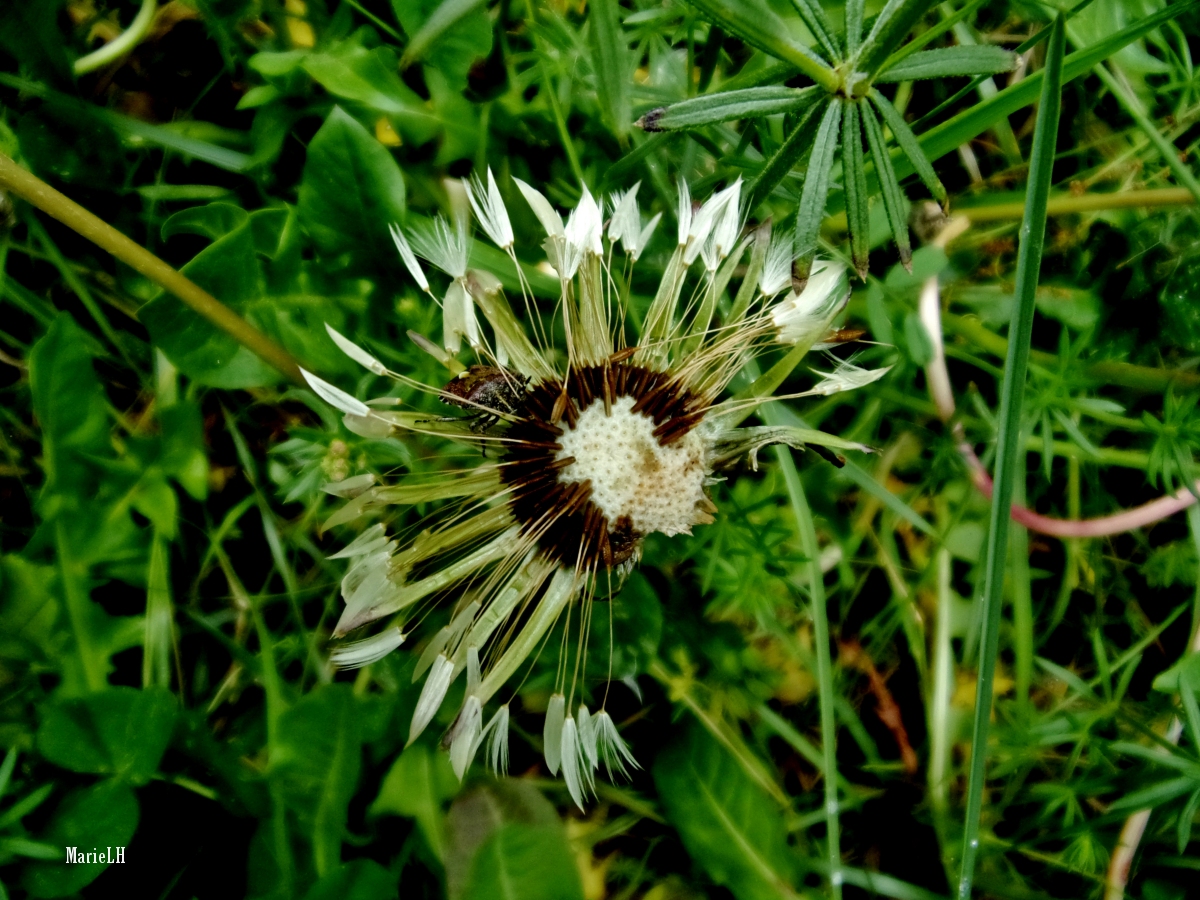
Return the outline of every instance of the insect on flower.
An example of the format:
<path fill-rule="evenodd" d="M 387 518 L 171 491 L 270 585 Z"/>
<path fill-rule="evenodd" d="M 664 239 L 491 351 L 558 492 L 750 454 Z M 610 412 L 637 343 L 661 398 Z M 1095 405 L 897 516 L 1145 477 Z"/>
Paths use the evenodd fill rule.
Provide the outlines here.
<path fill-rule="evenodd" d="M 681 535 L 711 521 L 717 509 L 707 491 L 722 469 L 772 443 L 868 449 L 833 436 L 794 428 L 738 426 L 771 395 L 808 349 L 823 338 L 850 295 L 844 264 L 820 263 L 804 290 L 780 299 L 789 252 L 771 245 L 769 224 L 743 236 L 739 181 L 717 193 L 695 211 L 683 187 L 677 241 L 635 341 L 625 319 L 629 272 L 651 238 L 658 216 L 643 228 L 634 188 L 612 199 L 607 235 L 602 204 L 586 190 L 566 224 L 540 191 L 516 182 L 548 235 L 543 245 L 561 285 L 554 317 L 541 318 L 531 288 L 521 276 L 523 325 L 493 275 L 466 267 L 470 239 L 463 223 L 392 233 L 405 266 L 422 290 L 434 295 L 417 256 L 437 265 L 451 278 L 443 300 L 443 345 L 414 334 L 412 339 L 456 374 L 443 388 L 429 386 L 389 370 L 367 351 L 330 329 L 334 342 L 371 372 L 428 392 L 470 413 L 450 419 L 372 407 L 306 372 L 314 391 L 345 413 L 346 427 L 361 434 L 420 433 L 489 450 L 474 469 L 445 472 L 439 479 L 377 484 L 370 478 L 327 490 L 349 500 L 325 525 L 346 523 L 390 505 L 447 501 L 449 512 L 404 544 L 376 523 L 333 557 L 350 561 L 341 586 L 345 607 L 333 634 L 337 639 L 389 616 L 392 620 L 380 634 L 335 648 L 332 660 L 341 668 L 371 663 L 399 647 L 419 627 L 425 643 L 413 676 L 425 679 L 408 735 L 411 742 L 432 722 L 456 679 L 466 672 L 465 700 L 444 739 L 460 778 L 484 742 L 494 769 L 507 765 L 509 708 L 504 702 L 489 719 L 483 713 L 559 626 L 564 655 L 544 724 L 546 766 L 562 773 L 572 797 L 581 807 L 600 763 L 620 773 L 637 764 L 603 704 L 594 715 L 586 707 L 582 664 L 597 592 L 612 590 L 639 559 L 646 534 Z M 491 172 L 467 190 L 481 227 L 515 264 L 513 230 Z M 784 361 L 731 398 L 725 389 L 755 356 L 774 347 L 784 350 Z M 799 397 L 865 385 L 884 374 L 844 364 Z M 753 243 L 752 262 L 736 296 L 717 320 L 733 270 Z M 478 362 L 466 368 L 454 357 L 466 336 Z M 421 623 L 440 609 L 448 609 L 447 623 L 435 633 Z M 563 347 L 552 347 L 554 325 L 562 328 Z M 766 258 L 772 260 L 769 285 L 760 279 Z M 613 261 L 620 244 L 627 260 Z"/>

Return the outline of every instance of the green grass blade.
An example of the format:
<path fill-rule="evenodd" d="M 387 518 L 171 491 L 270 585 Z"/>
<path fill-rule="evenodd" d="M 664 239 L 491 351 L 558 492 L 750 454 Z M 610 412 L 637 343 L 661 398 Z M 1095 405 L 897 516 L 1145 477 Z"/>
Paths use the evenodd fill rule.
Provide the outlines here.
<path fill-rule="evenodd" d="M 881 83 L 974 75 L 989 75 L 1011 71 L 1015 66 L 1017 59 L 1014 53 L 992 45 L 961 45 L 924 51 L 913 55 L 897 63 L 880 73 L 874 82 Z"/>
<path fill-rule="evenodd" d="M 848 222 L 853 263 L 861 279 L 865 280 L 868 269 L 869 241 L 869 213 L 859 108 L 860 103 L 844 103 L 842 153 Z"/>
<path fill-rule="evenodd" d="M 840 59 L 841 53 L 833 34 L 831 25 L 822 8 L 816 0 L 792 0 L 792 4 L 809 30 L 816 38 L 830 60 Z"/>
<path fill-rule="evenodd" d="M 748 189 L 747 215 L 753 213 L 812 146 L 816 133 L 810 125 L 818 110 L 823 108 L 822 103 L 816 103 L 805 110 L 783 143 L 762 168 L 757 178 Z"/>
<path fill-rule="evenodd" d="M 799 111 L 817 102 L 825 93 L 815 86 L 800 89 L 777 85 L 722 92 L 693 98 L 652 110 L 635 123 L 649 133 L 695 128 L 728 121 Z"/>
<path fill-rule="evenodd" d="M 906 269 L 911 270 L 911 247 L 907 222 L 907 202 L 901 190 L 885 141 L 881 127 L 870 105 L 862 105 L 861 113 L 872 158 L 875 165 L 885 209 L 902 262 Z"/>
<path fill-rule="evenodd" d="M 795 259 L 793 280 L 801 282 L 796 288 L 801 289 L 808 276 L 816 251 L 820 225 L 823 218 L 832 168 L 837 147 L 841 117 L 840 102 L 835 100 L 826 109 L 815 138 L 798 209 L 795 237 Z"/>
<path fill-rule="evenodd" d="M 864 0 L 846 0 L 844 12 L 845 16 L 845 35 L 847 55 L 851 57 L 856 53 L 861 45 L 864 13 Z M 984 0 L 976 0 L 976 3 L 982 3 Z"/>
<path fill-rule="evenodd" d="M 982 598 L 984 608 L 963 842 L 962 860 L 958 891 L 959 900 L 970 900 L 977 853 L 996 660 L 998 655 L 1010 507 L 1015 480 L 1023 474 L 1024 464 L 1018 460 L 1022 400 L 1028 363 L 1036 291 L 1044 243 L 1048 201 L 1061 107 L 1065 23 L 1060 15 L 1052 27 L 1031 158 L 1027 205 L 1021 232 L 1015 287 L 1016 303 L 1010 328 L 1009 349 L 1001 393 L 994 493 L 991 506 Z"/>
<path fill-rule="evenodd" d="M 870 100 L 879 111 L 884 122 L 892 132 L 898 145 L 913 167 L 918 175 L 936 199 L 945 207 L 948 201 L 946 190 L 935 173 L 918 140 L 900 114 L 885 97 L 876 90 L 871 90 Z"/>
<path fill-rule="evenodd" d="M 819 563 L 820 552 L 812 514 L 790 448 L 778 446 L 776 452 L 784 477 L 800 537 L 803 551 L 808 560 L 808 579 L 813 625 L 813 639 L 815 647 L 822 742 L 824 799 L 827 838 L 830 896 L 836 900 L 841 899 L 843 878 L 841 868 L 838 775 L 836 748 L 835 692 L 823 574 Z M 777 424 L 769 410 L 765 417 L 770 424 Z"/>
<path fill-rule="evenodd" d="M 760 0 L 689 0 L 693 5 L 728 33 L 735 35 L 747 43 L 768 54 L 793 65 L 815 82 L 829 91 L 837 90 L 839 79 L 827 63 L 805 46 L 789 38 L 787 28 L 781 19 Z"/>
<path fill-rule="evenodd" d="M 600 103 L 611 130 L 623 142 L 629 133 L 630 116 L 630 72 L 628 44 L 621 25 L 617 0 L 594 0 L 591 4 L 590 29 L 593 63 Z"/>

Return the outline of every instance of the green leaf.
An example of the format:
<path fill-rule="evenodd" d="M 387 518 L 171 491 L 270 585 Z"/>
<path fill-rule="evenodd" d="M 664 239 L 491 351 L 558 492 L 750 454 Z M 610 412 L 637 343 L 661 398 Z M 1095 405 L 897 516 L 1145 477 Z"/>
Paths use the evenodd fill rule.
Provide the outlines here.
<path fill-rule="evenodd" d="M 360 104 L 390 117 L 409 140 L 419 144 L 431 140 L 437 133 L 439 125 L 436 115 L 398 76 L 395 52 L 384 46 L 371 51 L 349 40 L 326 53 L 312 53 L 304 58 L 303 67 L 313 78 L 335 96 Z"/>
<path fill-rule="evenodd" d="M 843 167 L 843 177 L 845 184 L 847 220 L 850 234 L 852 259 L 860 278 L 865 280 L 869 265 L 869 210 L 866 184 L 862 129 L 860 122 L 859 103 L 850 102 L 844 104 L 842 149 Z"/>
<path fill-rule="evenodd" d="M 393 814 L 415 819 L 429 847 L 439 860 L 445 856 L 443 804 L 458 792 L 459 784 L 446 754 L 432 751 L 424 743 L 416 743 L 406 748 L 395 761 L 382 783 L 378 794 L 368 810 L 371 816 Z"/>
<path fill-rule="evenodd" d="M 888 0 L 876 19 L 869 35 L 863 42 L 853 62 L 853 71 L 869 76 L 874 76 L 893 51 L 901 45 L 918 20 L 935 5 L 935 0 Z"/>
<path fill-rule="evenodd" d="M 931 164 L 915 136 L 902 117 L 885 97 L 876 90 L 871 90 L 869 99 L 879 111 L 884 123 L 892 132 L 900 148 L 936 200 L 945 207 L 948 202 L 946 190 L 934 172 Z"/>
<path fill-rule="evenodd" d="M 349 684 L 324 684 L 302 698 L 279 718 L 277 740 L 273 748 L 269 773 L 291 808 L 297 813 L 311 840 L 316 871 L 323 876 L 339 865 L 348 806 L 358 780 L 361 762 L 361 726 L 356 702 Z"/>
<path fill-rule="evenodd" d="M 994 492 L 991 504 L 982 596 L 983 608 L 976 704 L 974 716 L 959 892 L 960 900 L 969 900 L 977 853 L 996 660 L 998 653 L 1009 531 L 1009 514 L 1016 480 L 1025 476 L 1025 460 L 1019 453 L 1022 410 L 1037 289 L 1044 243 L 1048 201 L 1062 101 L 1064 38 L 1064 18 L 1057 16 L 1047 50 L 1045 74 L 1030 160 L 1029 184 L 1018 255 L 1015 285 L 1016 302 L 1009 331 L 1009 342 L 1000 400 Z"/>
<path fill-rule="evenodd" d="M 842 54 L 833 35 L 833 30 L 818 0 L 792 0 L 792 4 L 809 30 L 819 42 L 829 60 L 837 60 L 841 58 Z"/>
<path fill-rule="evenodd" d="M 864 0 L 846 0 L 844 11 L 845 32 L 847 55 L 853 57 L 861 46 L 865 3 Z"/>
<path fill-rule="evenodd" d="M 299 192 L 299 213 L 301 222 L 322 252 L 331 256 L 347 253 L 361 254 L 381 265 L 393 260 L 396 252 L 388 230 L 390 223 L 404 221 L 406 209 L 406 191 L 400 169 L 391 155 L 362 125 L 340 108 L 335 107 L 310 143 Z"/>
<path fill-rule="evenodd" d="M 398 878 L 383 867 L 370 859 L 358 859 L 341 865 L 324 876 L 303 896 L 303 900 L 395 900 L 399 895 Z"/>
<path fill-rule="evenodd" d="M 861 106 L 861 113 L 872 158 L 874 162 L 886 213 L 899 254 L 902 265 L 910 270 L 912 254 L 908 226 L 908 203 L 900 187 L 885 141 L 882 130 L 873 110 L 868 103 Z"/>
<path fill-rule="evenodd" d="M 66 848 L 73 847 L 81 853 L 88 852 L 104 853 L 107 861 L 108 850 L 127 846 L 136 831 L 139 815 L 138 804 L 133 792 L 125 783 L 112 779 L 68 794 L 57 809 L 47 829 L 41 836 L 45 843 L 60 849 L 63 854 L 58 860 L 32 863 L 23 872 L 23 885 L 31 896 L 41 898 L 62 897 L 75 893 L 96 879 L 108 866 L 107 862 L 65 864 Z"/>
<path fill-rule="evenodd" d="M 690 855 L 716 883 L 728 887 L 739 900 L 776 900 L 797 897 L 791 886 L 795 869 L 788 851 L 783 819 L 775 813 L 775 802 L 749 778 L 733 757 L 704 729 L 693 723 L 683 735 L 657 757 L 652 772 L 669 821 L 678 831 Z"/>
<path fill-rule="evenodd" d="M 140 690 L 128 687 L 115 687 L 77 698 L 59 700 L 46 705 L 37 735 L 38 751 L 50 762 L 75 772 L 110 775 L 134 784 L 146 784 L 154 774 L 170 740 L 177 712 L 176 700 L 166 689 L 157 687 Z"/>
<path fill-rule="evenodd" d="M 485 12 L 486 0 L 420 0 L 415 1 L 392 0 L 392 5 L 398 19 L 411 37 L 399 64 L 403 69 L 425 58 L 461 88 L 465 86 L 467 72 L 475 59 L 486 56 L 491 47 L 492 36 L 490 23 Z"/>
<path fill-rule="evenodd" d="M 34 3 L 7 3 L 0 7 L 0 46 L 40 78 L 48 81 L 69 84 L 72 80 L 71 66 L 66 51 L 67 42 L 58 26 L 58 16 L 63 4 L 62 0 L 42 0 Z"/>
<path fill-rule="evenodd" d="M 244 225 L 249 219 L 249 214 L 242 208 L 226 202 L 215 202 L 179 211 L 167 218 L 161 227 L 161 236 L 164 241 L 177 234 L 194 234 L 216 240 Z"/>
<path fill-rule="evenodd" d="M 795 234 L 795 258 L 793 279 L 806 282 L 816 251 L 820 226 L 823 219 L 830 178 L 838 142 L 839 128 L 842 116 L 839 101 L 834 100 L 827 107 L 817 132 L 809 162 L 797 214 Z"/>
<path fill-rule="evenodd" d="M 791 39 L 787 27 L 779 17 L 761 0 L 689 0 L 693 4 L 727 32 L 737 36 L 752 46 L 783 61 L 790 63 L 828 90 L 836 89 L 837 77 L 827 63 L 802 44 Z"/>
<path fill-rule="evenodd" d="M 602 112 L 612 133 L 622 139 L 629 133 L 630 106 L 629 87 L 632 77 L 628 41 L 622 28 L 619 15 L 621 11 L 618 0 L 591 0 L 589 22 L 592 65 Z"/>
<path fill-rule="evenodd" d="M 989 75 L 1012 71 L 1018 59 L 1014 53 L 992 45 L 962 45 L 924 51 L 912 55 L 879 73 L 873 82 L 882 83 L 984 74 Z"/>
<path fill-rule="evenodd" d="M 466 886 L 461 896 L 466 900 L 583 900 L 584 894 L 572 851 L 560 825 L 535 825 L 513 822 L 500 825 L 477 851 L 472 861 Z"/>
<path fill-rule="evenodd" d="M 1177 852 L 1182 856 L 1190 840 L 1193 821 L 1200 810 L 1200 787 L 1191 795 L 1180 812 L 1177 824 Z"/>
<path fill-rule="evenodd" d="M 734 120 L 754 118 L 782 113 L 794 113 L 807 109 L 821 99 L 825 94 L 815 86 L 799 89 L 776 85 L 722 92 L 693 98 L 652 110 L 639 119 L 636 124 L 649 132 L 656 132 L 686 129 Z"/>
<path fill-rule="evenodd" d="M 818 110 L 823 108 L 821 103 L 817 102 L 803 110 L 798 120 L 793 126 L 783 143 L 761 169 L 756 180 L 751 185 L 748 192 L 747 211 L 752 213 L 767 199 L 778 184 L 787 176 L 813 145 L 817 130 L 810 125 Z M 818 95 L 818 100 L 825 99 Z"/>
<path fill-rule="evenodd" d="M 277 383 L 281 376 L 252 352 L 172 296 L 164 293 L 144 306 L 138 313 L 154 342 L 180 370 L 201 383 L 223 388 L 244 388 Z M 236 311 L 260 297 L 264 290 L 261 267 L 256 255 L 252 232 L 248 222 L 208 246 L 181 269 L 182 273 Z"/>

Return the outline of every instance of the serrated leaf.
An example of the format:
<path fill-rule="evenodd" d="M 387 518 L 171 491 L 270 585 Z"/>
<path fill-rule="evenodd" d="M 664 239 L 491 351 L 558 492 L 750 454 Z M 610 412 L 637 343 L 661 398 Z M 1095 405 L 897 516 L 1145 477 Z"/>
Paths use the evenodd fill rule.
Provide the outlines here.
<path fill-rule="evenodd" d="M 816 85 L 800 89 L 783 86 L 766 86 L 723 92 L 693 98 L 652 110 L 635 123 L 650 133 L 694 128 L 733 120 L 755 118 L 770 115 L 800 111 L 814 104 L 825 95 Z"/>
<path fill-rule="evenodd" d="M 706 731 L 693 723 L 684 735 L 659 755 L 653 767 L 653 776 L 669 820 L 674 825 L 693 860 L 717 883 L 726 886 L 740 900 L 791 900 L 797 896 L 792 887 L 793 870 L 781 816 L 774 814 L 775 801 L 750 779 L 732 756 Z"/>
<path fill-rule="evenodd" d="M 782 144 L 761 169 L 757 178 L 750 187 L 748 193 L 747 212 L 753 212 L 770 194 L 774 189 L 810 149 L 816 136 L 816 129 L 811 127 L 812 121 L 822 106 L 819 101 L 804 110 Z M 818 94 L 818 100 L 825 99 Z"/>
<path fill-rule="evenodd" d="M 964 45 L 930 50 L 913 54 L 879 73 L 873 82 L 885 83 L 959 76 L 990 75 L 1012 71 L 1018 59 L 1014 53 L 992 45 Z"/>
<path fill-rule="evenodd" d="M 879 111 L 884 123 L 891 130 L 898 145 L 910 162 L 918 175 L 933 195 L 944 207 L 948 201 L 946 190 L 934 172 L 931 164 L 913 133 L 903 118 L 886 98 L 876 90 L 872 90 L 869 95 L 872 103 Z"/>
<path fill-rule="evenodd" d="M 859 107 L 859 103 L 847 102 L 844 106 L 842 147 L 843 177 L 845 183 L 847 219 L 850 236 L 852 259 L 860 278 L 865 279 L 869 264 L 869 212 Z"/>
<path fill-rule="evenodd" d="M 911 270 L 912 254 L 907 221 L 907 202 L 901 190 L 878 120 L 869 104 L 864 104 L 860 110 L 872 158 L 874 163 L 887 216 L 904 268 Z"/>
<path fill-rule="evenodd" d="M 836 154 L 841 117 L 840 101 L 834 100 L 826 108 L 814 141 L 796 218 L 793 282 L 794 289 L 801 290 L 806 282 L 817 248 L 817 241 L 827 198 L 831 171 Z"/>

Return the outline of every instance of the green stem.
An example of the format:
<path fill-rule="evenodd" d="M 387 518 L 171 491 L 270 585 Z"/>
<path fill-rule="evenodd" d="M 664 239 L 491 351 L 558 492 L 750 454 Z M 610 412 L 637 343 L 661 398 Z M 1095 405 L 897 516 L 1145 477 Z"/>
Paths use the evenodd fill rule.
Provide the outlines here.
<path fill-rule="evenodd" d="M 119 231 L 15 163 L 12 159 L 0 153 L 0 188 L 15 194 L 72 229 L 136 270 L 177 298 L 297 384 L 304 385 L 297 360 L 285 349 L 200 287 Z"/>
<path fill-rule="evenodd" d="M 141 8 L 130 26 L 120 35 L 94 51 L 76 60 L 73 67 L 74 75 L 82 75 L 100 68 L 128 53 L 137 46 L 149 31 L 157 11 L 157 0 L 143 0 Z"/>
<path fill-rule="evenodd" d="M 1022 403 L 1029 360 L 1035 298 L 1045 237 L 1048 198 L 1060 112 L 1065 22 L 1060 14 L 1052 27 L 1031 158 L 1027 211 L 1022 225 L 1015 289 L 1016 303 L 1014 308 L 1000 404 L 995 487 L 989 517 L 989 535 L 982 593 L 983 620 L 965 816 L 961 871 L 957 893 L 959 900 L 970 900 L 979 838 L 996 661 L 998 654 L 1010 508 L 1016 480 L 1024 476 L 1024 465 L 1018 463 Z"/>
<path fill-rule="evenodd" d="M 62 583 L 63 595 L 75 642 L 77 655 L 87 689 L 91 691 L 101 691 L 106 685 L 105 660 L 92 641 L 90 624 L 91 600 L 86 587 L 86 565 L 74 559 L 62 517 L 55 524 L 56 551 Z"/>
<path fill-rule="evenodd" d="M 840 899 L 843 875 L 841 869 L 839 808 L 834 683 L 823 575 L 820 565 L 820 552 L 811 510 L 789 447 L 777 446 L 775 450 L 785 481 L 799 532 L 802 550 L 807 560 L 809 588 L 816 658 L 823 758 L 825 814 L 831 895 L 836 900 Z M 773 424 L 774 417 L 769 414 L 764 417 Z"/>

